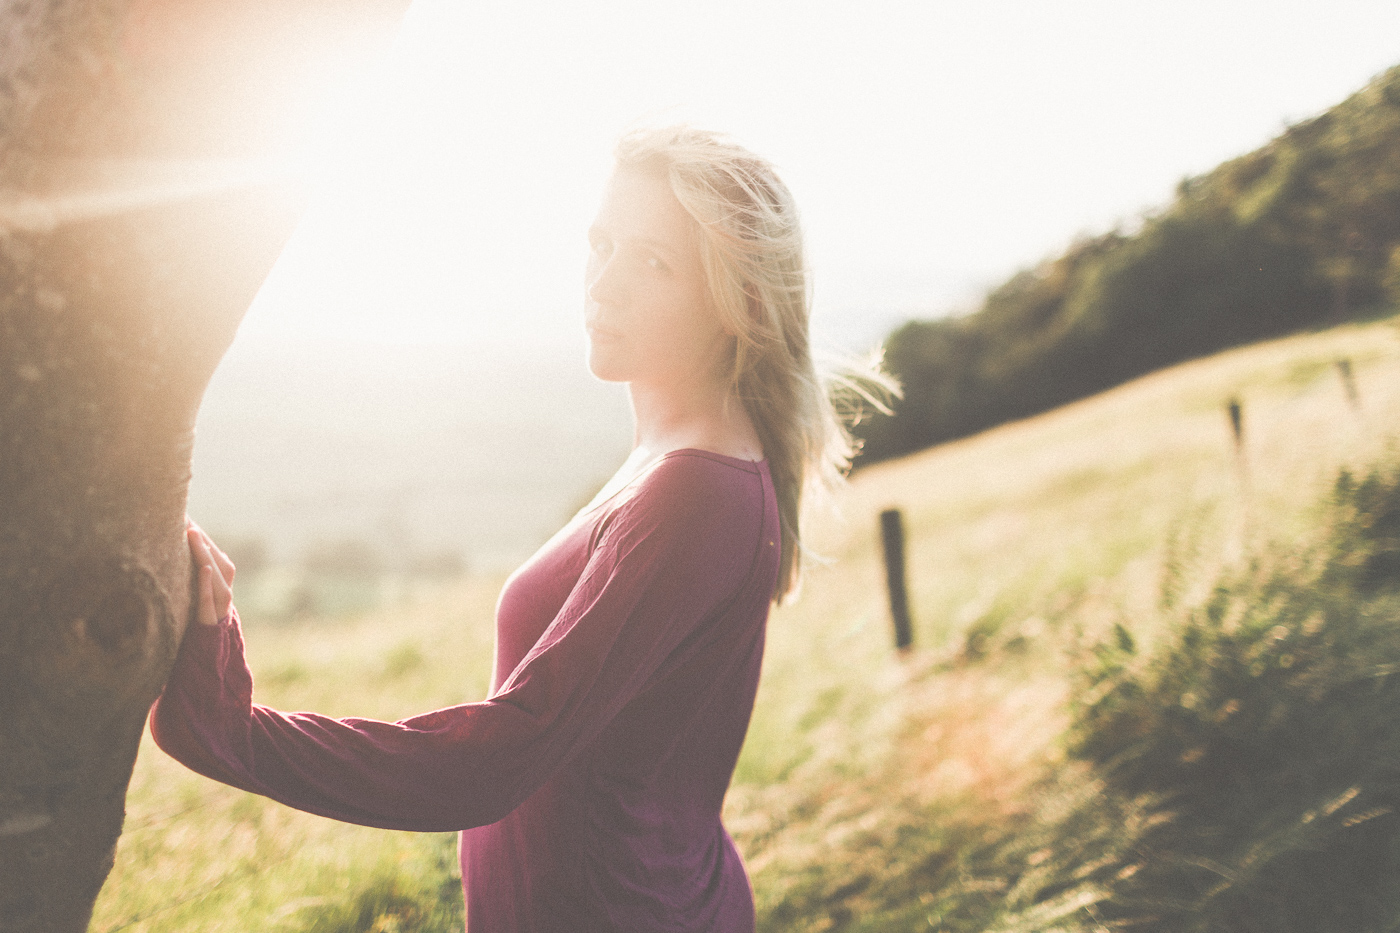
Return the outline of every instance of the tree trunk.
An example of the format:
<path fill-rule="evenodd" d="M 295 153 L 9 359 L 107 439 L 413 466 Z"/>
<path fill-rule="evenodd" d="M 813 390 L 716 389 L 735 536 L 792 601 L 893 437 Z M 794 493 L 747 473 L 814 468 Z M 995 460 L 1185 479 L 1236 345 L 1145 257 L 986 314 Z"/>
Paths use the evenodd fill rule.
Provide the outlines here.
<path fill-rule="evenodd" d="M 279 134 L 273 100 L 250 107 L 258 87 L 286 87 L 307 48 L 352 48 L 397 19 L 403 0 L 288 3 L 276 0 L 0 0 L 0 931 L 82 931 L 111 864 L 145 715 L 169 671 L 189 617 L 191 572 L 183 530 L 195 416 L 206 384 L 295 221 L 296 201 L 275 178 L 226 161 L 256 152 Z"/>

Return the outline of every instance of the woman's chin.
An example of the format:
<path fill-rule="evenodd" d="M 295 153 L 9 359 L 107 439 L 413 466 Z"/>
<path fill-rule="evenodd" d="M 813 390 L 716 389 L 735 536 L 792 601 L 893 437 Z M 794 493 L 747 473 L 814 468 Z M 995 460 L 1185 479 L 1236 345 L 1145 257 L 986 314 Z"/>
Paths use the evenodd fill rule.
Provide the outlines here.
<path fill-rule="evenodd" d="M 597 348 L 590 348 L 587 359 L 588 368 L 594 377 L 605 382 L 627 382 L 630 378 L 625 369 L 618 361 L 610 358 L 608 354 L 598 352 Z"/>

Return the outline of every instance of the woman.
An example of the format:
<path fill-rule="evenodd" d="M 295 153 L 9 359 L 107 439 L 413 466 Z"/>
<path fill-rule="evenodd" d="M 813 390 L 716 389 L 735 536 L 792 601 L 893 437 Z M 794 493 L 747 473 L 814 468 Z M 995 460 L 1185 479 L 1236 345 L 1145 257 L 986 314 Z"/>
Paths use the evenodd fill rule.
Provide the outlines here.
<path fill-rule="evenodd" d="M 749 931 L 754 925 L 752 894 L 739 855 L 720 822 L 721 805 L 746 731 L 757 687 L 768 607 L 791 590 L 799 573 L 799 500 L 811 479 L 835 477 L 848 463 L 851 447 L 812 368 L 807 335 L 807 285 L 795 205 L 768 163 L 717 135 L 682 127 L 625 136 L 590 239 L 585 308 L 590 370 L 599 378 L 627 383 L 635 417 L 635 450 L 599 495 L 508 580 L 498 603 L 495 667 L 489 699 L 390 723 L 283 713 L 253 704 L 237 617 L 231 606 L 232 565 L 194 525 L 189 538 L 200 571 L 198 616 L 151 722 L 158 745 L 198 772 L 310 812 L 369 826 L 422 831 L 459 830 L 468 926 L 472 931 Z"/>

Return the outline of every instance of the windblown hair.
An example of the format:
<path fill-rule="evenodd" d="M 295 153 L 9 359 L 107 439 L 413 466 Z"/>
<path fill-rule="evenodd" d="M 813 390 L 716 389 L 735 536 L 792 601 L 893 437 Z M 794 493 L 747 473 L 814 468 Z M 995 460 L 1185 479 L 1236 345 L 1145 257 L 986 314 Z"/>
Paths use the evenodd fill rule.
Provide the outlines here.
<path fill-rule="evenodd" d="M 810 292 L 799 220 L 792 196 L 770 163 L 723 136 L 684 125 L 631 132 L 622 138 L 615 153 L 618 166 L 659 172 L 668 179 L 674 195 L 700 228 L 700 253 L 712 304 L 723 325 L 735 335 L 730 377 L 737 397 L 742 401 L 763 445 L 776 492 L 781 528 L 781 562 L 773 599 L 777 602 L 793 591 L 798 580 L 802 553 L 800 516 L 803 494 L 811 485 L 835 485 L 849 468 L 854 445 L 815 369 L 808 332 Z"/>

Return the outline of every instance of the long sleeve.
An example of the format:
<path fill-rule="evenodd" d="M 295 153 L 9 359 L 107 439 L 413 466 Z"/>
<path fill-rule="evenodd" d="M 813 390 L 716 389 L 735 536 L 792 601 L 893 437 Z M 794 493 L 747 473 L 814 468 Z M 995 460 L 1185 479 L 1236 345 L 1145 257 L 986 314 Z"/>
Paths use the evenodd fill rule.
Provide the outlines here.
<path fill-rule="evenodd" d="M 777 555 L 762 485 L 758 497 L 735 494 L 734 481 L 705 457 L 679 457 L 659 464 L 633 494 L 611 508 L 591 531 L 586 565 L 557 615 L 489 700 L 434 711 L 397 722 L 281 712 L 255 703 L 236 613 L 225 625 L 192 627 L 150 723 L 158 746 L 197 772 L 309 812 L 354 823 L 393 829 L 445 831 L 489 824 L 504 817 L 596 738 L 628 704 L 708 638 L 706 630 L 740 594 L 763 589 L 764 611 Z"/>

